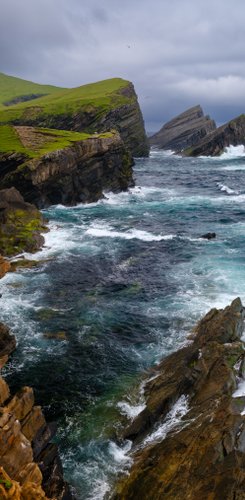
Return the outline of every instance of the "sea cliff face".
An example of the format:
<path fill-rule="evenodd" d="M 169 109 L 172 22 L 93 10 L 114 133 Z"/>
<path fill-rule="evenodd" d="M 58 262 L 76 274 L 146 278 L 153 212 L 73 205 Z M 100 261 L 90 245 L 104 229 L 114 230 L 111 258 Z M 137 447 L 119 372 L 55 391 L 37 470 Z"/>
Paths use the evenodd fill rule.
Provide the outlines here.
<path fill-rule="evenodd" d="M 167 123 L 155 134 L 149 139 L 151 145 L 164 149 L 169 149 L 178 152 L 184 149 L 199 143 L 202 138 L 207 136 L 211 132 L 216 129 L 215 123 L 209 116 L 205 116 L 200 105 L 198 105 L 187 110 Z"/>
<path fill-rule="evenodd" d="M 237 387 L 238 379 L 244 377 L 244 346 L 241 337 L 243 331 L 244 311 L 240 299 L 235 299 L 231 305 L 223 310 L 212 309 L 198 324 L 192 333 L 192 343 L 168 357 L 154 370 L 145 390 L 146 400 L 146 407 L 143 411 L 125 431 L 124 437 L 133 440 L 133 450 L 134 464 L 128 476 L 118 484 L 113 499 L 123 500 L 152 498 L 157 499 L 213 499 L 220 498 L 229 500 L 243 498 L 245 485 L 245 417 L 244 413 L 245 397 L 234 398 L 233 394 Z"/>
<path fill-rule="evenodd" d="M 223 152 L 225 148 L 231 145 L 235 146 L 240 145 L 245 145 L 245 115 L 241 115 L 222 126 L 218 128 L 206 137 L 197 143 L 196 146 L 189 148 L 182 153 L 186 156 L 218 156 Z"/>
<path fill-rule="evenodd" d="M 125 190 L 130 186 L 134 185 L 132 167 L 133 161 L 124 144 L 118 132 L 113 132 L 91 136 L 82 140 L 77 140 L 68 146 L 45 153 L 41 153 L 36 157 L 27 159 L 25 153 L 14 154 L 10 153 L 0 154 L 0 187 L 9 188 L 13 186 L 20 191 L 26 201 L 34 203 L 40 208 L 59 203 L 67 205 L 74 205 L 79 202 L 93 202 L 103 197 L 103 191 L 107 190 L 117 192 Z M 16 130 L 24 145 L 33 146 L 33 136 L 41 136 L 31 127 L 17 127 Z"/>
<path fill-rule="evenodd" d="M 97 133 L 108 132 L 113 129 L 118 131 L 128 151 L 136 157 L 149 155 L 149 145 L 145 130 L 143 118 L 133 84 L 120 78 L 114 78 L 86 85 L 72 89 L 59 89 L 51 87 L 36 85 L 0 74 L 0 82 L 2 90 L 4 96 L 8 95 L 8 107 L 0 94 L 0 124 L 26 125 L 89 133 Z M 33 89 L 33 99 L 30 94 L 28 99 L 26 93 L 28 89 Z M 34 90 L 43 93 L 42 97 L 35 96 Z"/>

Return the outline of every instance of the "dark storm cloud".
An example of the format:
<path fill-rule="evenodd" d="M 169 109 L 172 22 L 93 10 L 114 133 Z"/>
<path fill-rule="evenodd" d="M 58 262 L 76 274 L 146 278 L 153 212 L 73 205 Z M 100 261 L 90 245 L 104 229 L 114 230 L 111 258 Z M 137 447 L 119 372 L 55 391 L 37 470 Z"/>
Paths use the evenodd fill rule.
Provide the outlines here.
<path fill-rule="evenodd" d="M 207 113 L 211 114 L 218 122 L 222 122 L 244 111 L 242 107 L 245 99 L 245 72 L 244 57 L 245 33 L 244 29 L 245 7 L 244 0 L 237 0 L 233 4 L 227 0 L 123 0 L 103 0 L 68 0 L 2 0 L 0 20 L 0 71 L 41 82 L 67 86 L 74 86 L 118 75 L 134 82 L 148 127 L 153 130 L 177 113 L 183 111 L 186 107 L 201 103 Z"/>

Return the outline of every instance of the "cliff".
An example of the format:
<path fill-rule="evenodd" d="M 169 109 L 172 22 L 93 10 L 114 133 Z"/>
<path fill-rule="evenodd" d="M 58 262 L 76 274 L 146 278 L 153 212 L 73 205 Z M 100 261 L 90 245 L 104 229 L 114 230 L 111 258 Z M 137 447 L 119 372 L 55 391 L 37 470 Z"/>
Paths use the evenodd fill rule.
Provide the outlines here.
<path fill-rule="evenodd" d="M 40 208 L 46 207 L 52 204 L 62 203 L 68 205 L 74 205 L 78 202 L 93 202 L 103 197 L 103 191 L 108 190 L 116 192 L 122 191 L 133 185 L 132 158 L 128 152 L 120 136 L 116 131 L 91 136 L 83 134 L 28 127 L 8 127 L 8 135 L 14 135 L 16 143 L 11 142 L 13 151 L 3 152 L 4 147 L 0 144 L 0 170 L 0 188 L 7 188 L 14 186 L 20 191 L 26 201 L 34 203 Z M 5 126 L 2 134 L 6 135 Z"/>
<path fill-rule="evenodd" d="M 146 136 L 143 119 L 136 94 L 132 83 L 122 79 L 116 78 L 82 86 L 74 89 L 58 89 L 54 87 L 38 86 L 29 82 L 31 86 L 21 84 L 21 80 L 18 79 L 18 85 L 13 85 L 10 77 L 4 78 L 0 75 L 0 124 L 27 125 L 89 133 L 95 133 L 108 132 L 113 129 L 119 132 L 127 148 L 133 156 L 148 156 L 149 152 L 148 140 Z M 26 96 L 27 88 L 32 89 L 32 94 Z M 21 90 L 18 95 L 16 90 L 19 86 Z M 38 92 L 45 94 L 38 98 Z M 5 96 L 5 101 L 1 98 L 1 94 Z M 6 95 L 8 99 L 6 106 Z"/>
<path fill-rule="evenodd" d="M 215 122 L 208 116 L 204 116 L 203 110 L 200 105 L 191 108 L 176 117 L 167 123 L 155 134 L 149 139 L 151 145 L 156 146 L 162 149 L 169 149 L 178 152 L 191 146 L 193 146 L 200 142 L 201 139 L 209 134 L 216 128 Z"/>
<path fill-rule="evenodd" d="M 145 388 L 146 407 L 125 431 L 124 437 L 133 441 L 132 455 L 134 462 L 128 476 L 122 479 L 117 486 L 113 499 L 127 500 L 150 499 L 181 500 L 185 498 L 192 500 L 222 499 L 231 500 L 244 498 L 245 482 L 245 397 L 233 397 L 239 380 L 244 377 L 244 344 L 241 339 L 245 312 L 239 298 L 223 310 L 212 309 L 198 324 L 192 333 L 192 343 L 167 357 L 157 366 Z"/>
<path fill-rule="evenodd" d="M 234 119 L 229 122 L 218 128 L 206 137 L 199 142 L 198 144 L 191 148 L 189 148 L 182 153 L 186 156 L 197 156 L 201 155 L 206 156 L 218 156 L 223 152 L 225 148 L 231 145 L 235 146 L 240 145 L 245 145 L 245 115 L 241 115 Z"/>
<path fill-rule="evenodd" d="M 62 468 L 58 452 L 57 446 L 50 442 L 55 433 L 55 426 L 46 422 L 40 406 L 35 406 L 33 391 L 30 387 L 24 387 L 16 395 L 11 395 L 9 387 L 2 377 L 0 377 L 0 499 L 29 500 L 49 499 L 58 500 L 70 500 L 74 497 L 70 491 L 68 484 L 64 481 Z M 7 327 L 0 323 L 0 369 L 4 366 L 15 347 L 15 339 Z"/>

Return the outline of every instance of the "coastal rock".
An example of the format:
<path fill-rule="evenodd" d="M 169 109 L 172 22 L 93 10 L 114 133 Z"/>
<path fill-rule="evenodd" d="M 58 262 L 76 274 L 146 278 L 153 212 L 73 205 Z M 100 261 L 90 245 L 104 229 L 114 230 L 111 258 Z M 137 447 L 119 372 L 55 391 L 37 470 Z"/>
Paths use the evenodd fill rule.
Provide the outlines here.
<path fill-rule="evenodd" d="M 211 239 L 217 238 L 216 237 L 216 233 L 209 232 L 204 234 L 201 236 L 201 238 L 210 240 Z"/>
<path fill-rule="evenodd" d="M 17 254 L 24 251 L 33 252 L 37 251 L 44 244 L 44 239 L 41 233 L 47 230 L 44 224 L 43 218 L 40 212 L 34 206 L 29 203 L 26 203 L 20 193 L 13 187 L 12 188 L 0 190 L 0 252 L 5 256 L 9 256 Z"/>
<path fill-rule="evenodd" d="M 133 163 L 132 156 L 128 153 L 118 132 L 115 131 L 104 135 L 92 136 L 87 139 L 76 141 L 70 146 L 46 153 L 37 158 L 33 158 L 25 162 L 21 167 L 17 166 L 15 171 L 11 165 L 11 173 L 4 169 L 4 175 L 0 174 L 0 186 L 10 187 L 14 185 L 21 193 L 27 201 L 33 203 L 40 208 L 59 203 L 71 205 L 81 202 L 87 203 L 96 201 L 103 197 L 103 190 L 117 192 L 122 191 L 134 185 L 132 167 Z M 17 132 L 24 143 L 36 135 L 31 127 L 16 127 Z M 0 156 L 0 167 L 1 165 L 1 154 Z M 6 160 L 6 153 L 3 158 Z"/>
<path fill-rule="evenodd" d="M 24 387 L 12 397 L 10 390 L 4 379 L 0 376 L 0 499 L 7 499 L 34 500 L 38 499 L 71 500 L 75 498 L 71 492 L 69 486 L 63 479 L 63 472 L 57 446 L 49 442 L 55 434 L 56 427 L 47 424 L 40 406 L 35 406 L 33 390 L 29 387 Z M 9 332 L 8 328 L 0 323 L 0 359 L 2 367 L 15 347 L 15 339 Z"/>
<path fill-rule="evenodd" d="M 213 131 L 206 137 L 205 137 L 200 141 L 193 147 L 189 148 L 182 153 L 186 156 L 219 156 L 223 152 L 225 148 L 231 145 L 236 146 L 241 145 L 245 145 L 245 115 L 240 115 L 240 116 L 232 120 Z"/>
<path fill-rule="evenodd" d="M 124 432 L 124 437 L 133 440 L 133 453 L 134 463 L 128 476 L 119 481 L 112 499 L 124 500 L 153 498 L 159 500 L 163 498 L 168 500 L 197 499 L 243 499 L 245 486 L 245 417 L 244 412 L 245 398 L 234 398 L 233 394 L 244 369 L 244 345 L 241 339 L 244 320 L 244 309 L 239 298 L 223 310 L 212 309 L 197 325 L 192 334 L 192 343 L 167 357 L 156 368 L 145 389 L 146 407 L 143 411 Z"/>
<path fill-rule="evenodd" d="M 209 134 L 216 129 L 216 124 L 209 116 L 205 116 L 200 105 L 197 105 L 187 110 L 168 122 L 155 134 L 149 139 L 151 145 L 156 146 L 162 149 L 171 150 L 178 152 L 182 151 L 182 150 L 195 145 L 199 143 L 201 139 Z"/>

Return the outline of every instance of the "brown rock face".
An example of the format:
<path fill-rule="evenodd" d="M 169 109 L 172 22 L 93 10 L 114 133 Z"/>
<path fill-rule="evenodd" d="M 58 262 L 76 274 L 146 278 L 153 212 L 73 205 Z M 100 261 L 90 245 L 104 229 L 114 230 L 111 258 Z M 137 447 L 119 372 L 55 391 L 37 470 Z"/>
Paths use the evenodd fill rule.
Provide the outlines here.
<path fill-rule="evenodd" d="M 146 386 L 146 408 L 125 431 L 125 437 L 134 440 L 133 455 L 135 460 L 129 475 L 118 484 L 113 498 L 123 500 L 152 499 L 180 500 L 184 498 L 205 500 L 226 499 L 231 500 L 244 498 L 245 484 L 245 416 L 243 411 L 245 404 L 245 398 L 233 398 L 232 395 L 237 386 L 238 377 L 242 377 L 244 370 L 244 347 L 241 337 L 243 327 L 244 311 L 240 299 L 236 299 L 229 307 L 219 311 L 214 309 L 201 320 L 193 332 L 193 343 L 168 357 L 156 368 L 154 377 Z M 181 415 L 177 412 L 184 400 L 184 408 Z M 158 429 L 157 435 L 152 435 Z M 148 436 L 153 436 L 151 442 Z"/>
<path fill-rule="evenodd" d="M 10 266 L 11 267 L 9 262 L 7 261 L 0 255 L 0 279 L 10 270 Z"/>
<path fill-rule="evenodd" d="M 68 484 L 64 481 L 62 467 L 59 456 L 57 446 L 50 443 L 55 431 L 55 426 L 47 424 L 40 407 L 35 405 L 33 391 L 30 387 L 25 387 L 12 397 L 7 383 L 0 376 L 0 499 L 29 500 L 43 499 L 64 500 L 71 500 L 75 497 L 71 494 Z M 15 339 L 9 332 L 8 328 L 0 323 L 0 366 L 2 367 L 15 347 Z"/>
<path fill-rule="evenodd" d="M 245 145 L 245 115 L 241 115 L 222 126 L 218 128 L 209 135 L 205 137 L 195 145 L 195 147 L 190 148 L 182 153 L 186 156 L 198 156 L 202 155 L 207 156 L 218 156 L 223 152 L 225 147 L 227 147 L 231 145 L 235 146 L 240 145 Z"/>
<path fill-rule="evenodd" d="M 156 146 L 162 149 L 170 149 L 176 152 L 179 152 L 187 148 L 199 143 L 202 138 L 207 136 L 211 132 L 216 129 L 215 123 L 209 116 L 205 116 L 200 105 L 198 105 L 189 109 L 176 117 L 167 123 L 154 135 L 149 139 L 151 145 Z"/>
<path fill-rule="evenodd" d="M 28 161 L 21 168 L 12 169 L 10 176 L 6 167 L 2 176 L 0 170 L 0 186 L 10 187 L 13 185 L 19 190 L 26 201 L 33 203 L 40 208 L 59 203 L 71 205 L 81 202 L 87 203 L 96 201 L 103 197 L 103 190 L 118 192 L 123 191 L 134 184 L 132 167 L 133 161 L 124 144 L 118 132 L 113 132 L 101 137 L 93 137 L 76 143 L 69 147 L 45 154 L 41 158 Z"/>

